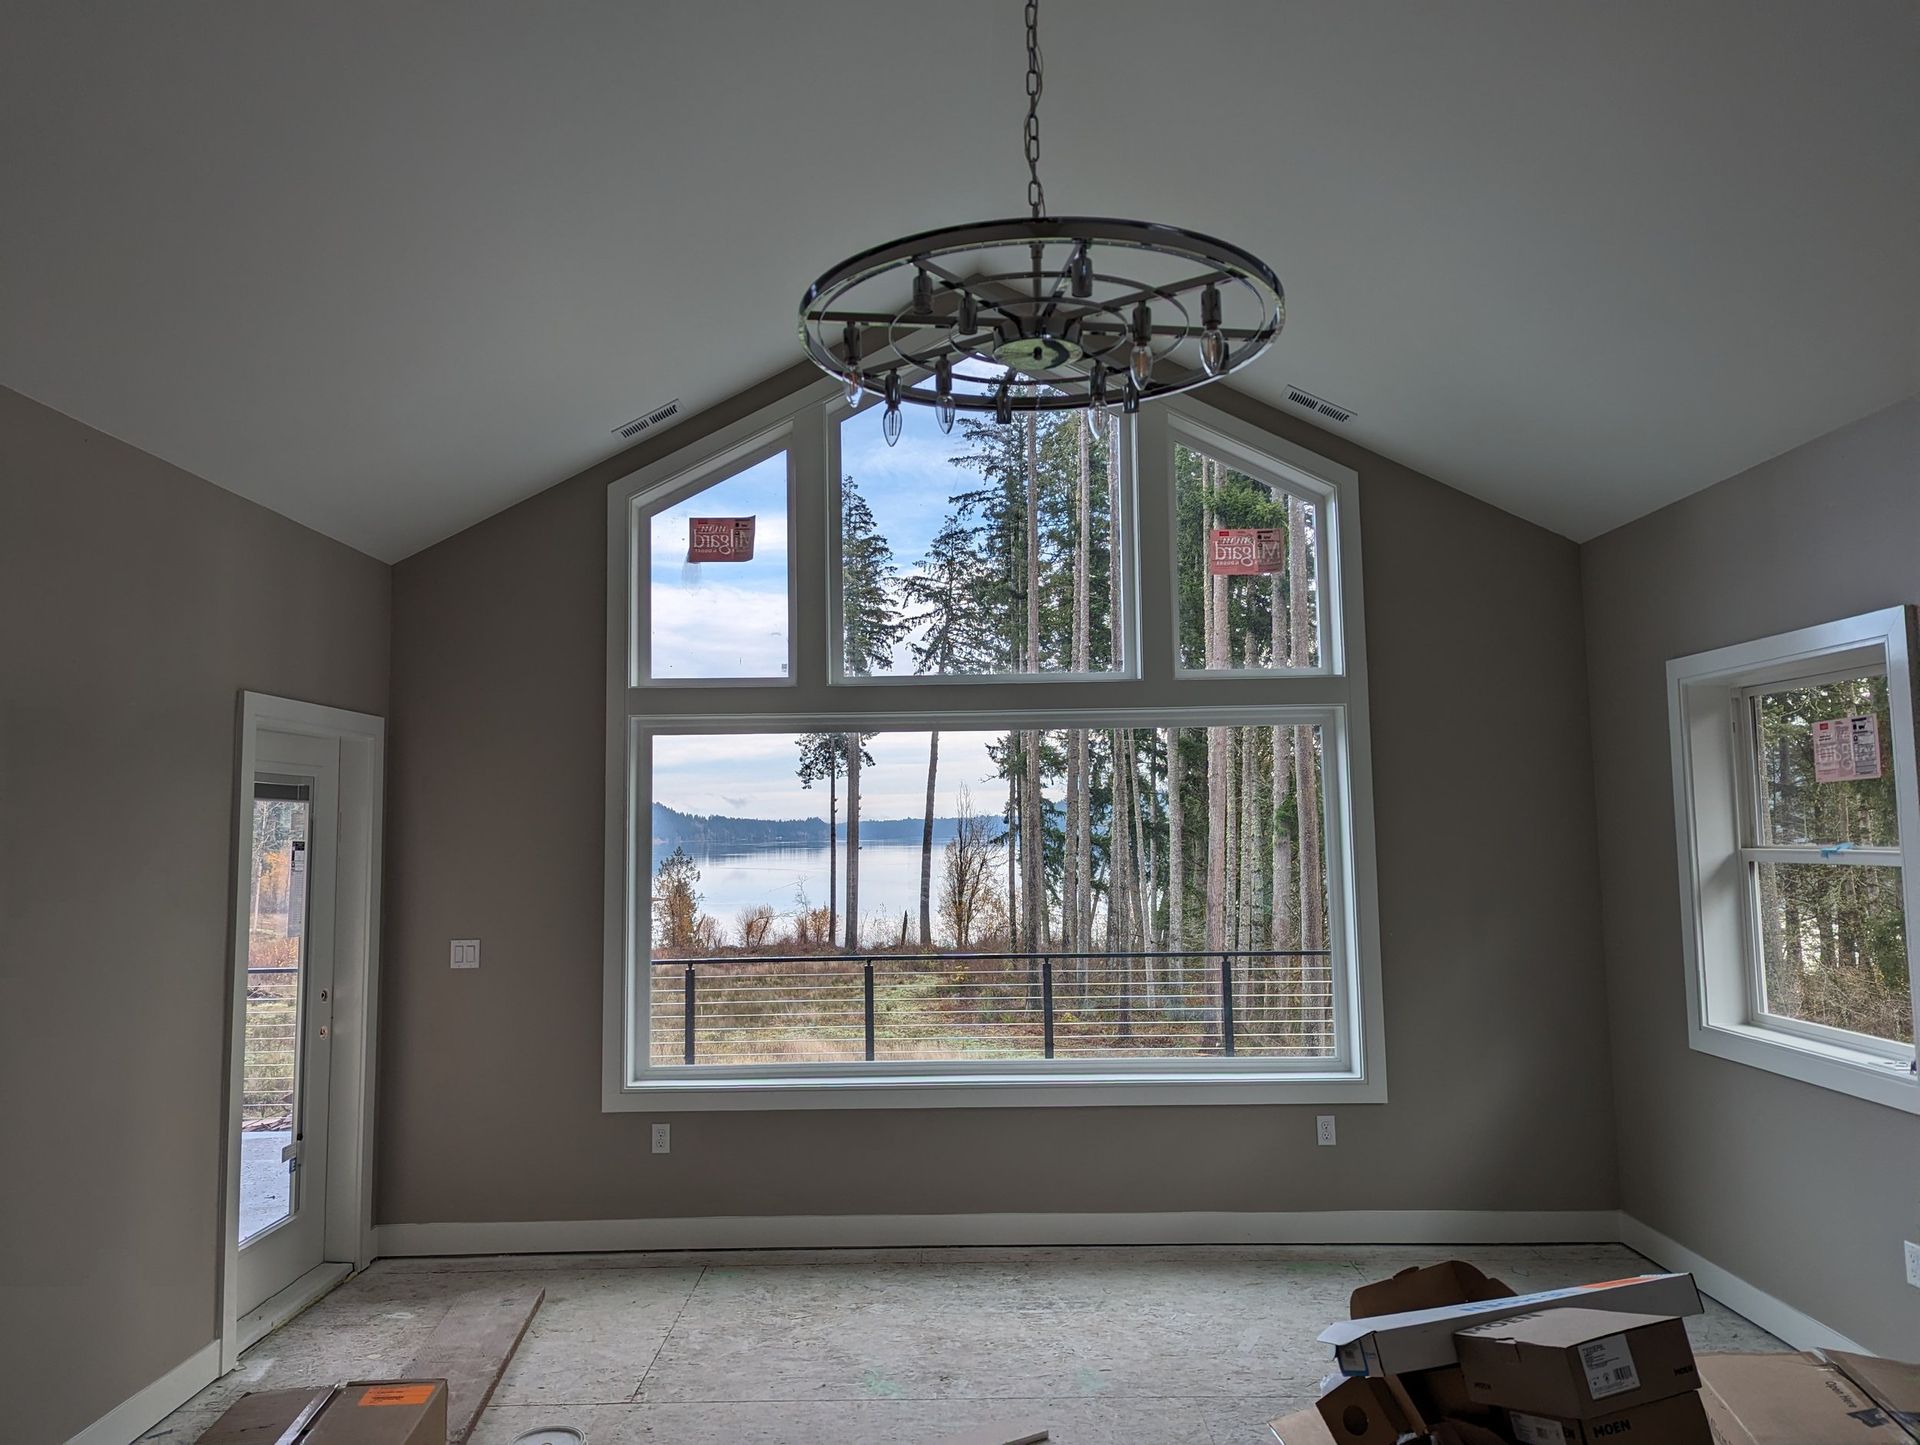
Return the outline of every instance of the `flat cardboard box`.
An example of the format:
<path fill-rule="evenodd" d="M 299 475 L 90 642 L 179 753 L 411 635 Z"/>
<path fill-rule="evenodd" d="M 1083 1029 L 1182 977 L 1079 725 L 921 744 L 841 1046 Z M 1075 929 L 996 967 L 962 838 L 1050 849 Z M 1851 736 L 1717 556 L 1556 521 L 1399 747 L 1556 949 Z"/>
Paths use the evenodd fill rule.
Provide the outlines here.
<path fill-rule="evenodd" d="M 1920 1442 L 1920 1364 L 1912 1364 L 1835 1350 L 1821 1352 L 1828 1362 L 1835 1365 L 1866 1393 L 1916 1442 Z"/>
<path fill-rule="evenodd" d="M 1358 1287 L 1350 1297 L 1350 1317 L 1355 1319 L 1434 1308 L 1475 1301 L 1512 1297 L 1516 1292 L 1504 1282 L 1487 1276 L 1472 1264 L 1459 1260 L 1449 1260 L 1432 1266 L 1407 1268 L 1387 1279 Z"/>
<path fill-rule="evenodd" d="M 1715 1445 L 1810 1445 L 1814 1442 L 1843 1441 L 1856 1445 L 1905 1445 L 1910 1438 L 1905 1428 L 1837 1367 L 1809 1353 L 1703 1355 L 1697 1359 L 1703 1381 L 1701 1394 Z"/>
<path fill-rule="evenodd" d="M 1514 1411 L 1509 1414 L 1510 1432 L 1517 1445 L 1715 1445 L 1699 1391 L 1690 1391 L 1587 1419 L 1561 1419 Z"/>
<path fill-rule="evenodd" d="M 1337 1323 L 1320 1332 L 1319 1340 L 1333 1347 L 1340 1370 L 1349 1375 L 1386 1375 L 1438 1368 L 1458 1362 L 1453 1337 L 1457 1330 L 1546 1308 L 1565 1306 L 1667 1315 L 1689 1315 L 1701 1312 L 1700 1297 L 1690 1274 L 1646 1275 L 1530 1294 Z"/>
<path fill-rule="evenodd" d="M 199 1445 L 277 1445 L 299 1421 L 299 1431 L 292 1436 L 297 1441 L 307 1424 L 324 1407 L 333 1394 L 332 1386 L 267 1390 L 244 1394 L 227 1409 L 200 1438 Z"/>
<path fill-rule="evenodd" d="M 447 1388 L 444 1380 L 390 1380 L 250 1393 L 237 1400 L 202 1437 L 200 1445 L 447 1445 Z"/>
<path fill-rule="evenodd" d="M 1558 1419 L 1588 1420 L 1698 1389 L 1700 1378 L 1683 1322 L 1675 1317 L 1569 1307 L 1548 1309 L 1458 1331 L 1455 1341 L 1469 1396 L 1476 1402 Z"/>
<path fill-rule="evenodd" d="M 1309 1408 L 1269 1422 L 1268 1431 L 1279 1445 L 1337 1445 L 1329 1431 L 1316 1408 Z"/>

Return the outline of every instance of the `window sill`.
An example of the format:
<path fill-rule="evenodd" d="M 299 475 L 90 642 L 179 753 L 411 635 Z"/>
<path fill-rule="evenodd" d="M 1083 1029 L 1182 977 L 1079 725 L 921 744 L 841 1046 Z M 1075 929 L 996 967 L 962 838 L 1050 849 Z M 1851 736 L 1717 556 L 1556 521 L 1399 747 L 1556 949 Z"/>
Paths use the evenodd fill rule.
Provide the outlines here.
<path fill-rule="evenodd" d="M 1878 1055 L 1750 1024 L 1712 1024 L 1693 1029 L 1691 1044 L 1698 1051 L 1909 1113 L 1920 1114 L 1920 1084 L 1908 1063 Z"/>
<path fill-rule="evenodd" d="M 771 1078 L 652 1079 L 605 1091 L 602 1112 L 827 1109 L 1249 1105 L 1365 1104 L 1387 1102 L 1386 1084 L 1350 1074 L 1200 1073 L 1140 1075 L 1090 1074 L 1044 1078 L 1026 1075 L 952 1077 L 891 1075 L 859 1075 Z"/>

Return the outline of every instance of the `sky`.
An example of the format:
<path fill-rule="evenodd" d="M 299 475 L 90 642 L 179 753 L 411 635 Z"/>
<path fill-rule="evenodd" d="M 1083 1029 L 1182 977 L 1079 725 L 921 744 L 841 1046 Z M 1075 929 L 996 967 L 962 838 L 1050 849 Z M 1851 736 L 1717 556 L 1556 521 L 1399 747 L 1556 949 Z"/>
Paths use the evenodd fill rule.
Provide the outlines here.
<path fill-rule="evenodd" d="M 829 809 L 825 780 L 808 790 L 799 784 L 797 735 L 791 733 L 743 734 L 655 734 L 653 741 L 653 801 L 685 813 L 760 818 L 825 818 Z M 862 817 L 879 819 L 913 818 L 924 815 L 929 733 L 922 731 L 877 733 L 866 746 L 874 765 L 862 769 Z M 970 789 L 974 811 L 997 817 L 1005 803 L 1005 787 L 986 751 L 987 743 L 998 743 L 1002 733 L 983 732 L 941 732 L 935 815 L 955 816 L 962 788 Z M 845 779 L 839 785 L 841 819 L 845 819 Z"/>

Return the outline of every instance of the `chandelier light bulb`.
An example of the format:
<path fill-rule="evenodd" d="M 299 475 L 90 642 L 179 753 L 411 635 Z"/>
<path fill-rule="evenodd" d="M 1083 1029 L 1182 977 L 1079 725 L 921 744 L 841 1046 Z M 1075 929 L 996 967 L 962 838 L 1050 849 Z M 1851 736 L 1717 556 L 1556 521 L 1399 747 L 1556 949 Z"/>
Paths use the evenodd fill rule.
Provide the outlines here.
<path fill-rule="evenodd" d="M 845 399 L 849 405 L 857 405 L 861 400 L 864 390 L 860 376 L 857 370 L 850 369 L 845 375 Z"/>
<path fill-rule="evenodd" d="M 1097 422 L 1104 423 L 1108 408 L 1106 381 L 1106 368 L 1103 363 L 1095 361 L 1090 371 L 1088 385 L 1088 396 L 1091 413 Z"/>
<path fill-rule="evenodd" d="M 1204 370 L 1211 376 L 1218 376 L 1225 370 L 1229 353 L 1226 340 L 1217 327 L 1202 332 L 1200 343 L 1200 355 Z"/>
<path fill-rule="evenodd" d="M 1144 302 L 1135 307 L 1132 326 L 1133 344 L 1129 359 L 1130 380 L 1138 390 L 1144 391 L 1151 385 L 1154 357 L 1151 349 L 1152 321 L 1150 309 Z"/>
<path fill-rule="evenodd" d="M 942 433 L 950 433 L 955 422 L 956 410 L 952 387 L 953 383 L 951 358 L 943 354 L 935 366 L 936 400 L 935 404 L 937 420 Z"/>
<path fill-rule="evenodd" d="M 1202 365 L 1208 376 L 1218 376 L 1225 368 L 1228 347 L 1221 331 L 1221 299 L 1217 286 L 1209 284 L 1203 291 L 1201 301 L 1201 317 L 1202 329 L 1200 347 Z"/>
<path fill-rule="evenodd" d="M 895 446 L 901 434 L 903 421 L 900 409 L 900 382 L 898 369 L 888 372 L 885 385 L 885 411 L 882 423 L 883 435 L 888 446 Z"/>

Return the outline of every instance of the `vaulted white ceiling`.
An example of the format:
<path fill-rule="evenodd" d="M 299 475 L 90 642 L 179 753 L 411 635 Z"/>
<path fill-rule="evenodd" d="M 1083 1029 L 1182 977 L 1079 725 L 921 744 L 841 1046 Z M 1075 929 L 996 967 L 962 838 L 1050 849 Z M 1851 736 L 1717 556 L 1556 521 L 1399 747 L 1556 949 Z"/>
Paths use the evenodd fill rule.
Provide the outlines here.
<path fill-rule="evenodd" d="M 118 4 L 9 6 L 0 68 L 0 382 L 382 558 L 399 559 L 620 449 L 615 425 L 674 397 L 690 413 L 797 360 L 793 312 L 807 282 L 847 253 L 919 228 L 1023 212 L 1021 13 L 1017 0 L 737 0 L 733 3 Z M 1290 322 L 1275 349 L 1235 383 L 1276 404 L 1297 384 L 1355 411 L 1344 434 L 1572 538 L 1590 536 L 1920 389 L 1920 6 L 1909 0 L 1451 0 L 1043 0 L 1043 177 L 1054 212 L 1138 216 L 1219 234 L 1264 254 L 1288 285 Z"/>

